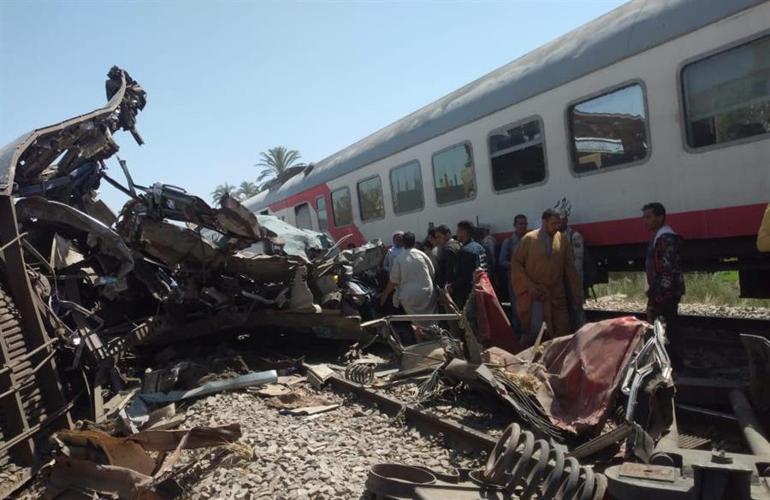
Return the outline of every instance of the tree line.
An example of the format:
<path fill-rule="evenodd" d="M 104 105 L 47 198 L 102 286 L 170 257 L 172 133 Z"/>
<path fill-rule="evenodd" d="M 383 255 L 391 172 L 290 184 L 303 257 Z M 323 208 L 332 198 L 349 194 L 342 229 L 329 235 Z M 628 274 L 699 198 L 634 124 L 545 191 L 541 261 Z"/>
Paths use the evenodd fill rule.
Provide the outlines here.
<path fill-rule="evenodd" d="M 304 165 L 299 162 L 301 156 L 298 150 L 289 149 L 282 145 L 270 148 L 260 153 L 260 159 L 254 166 L 261 169 L 255 182 L 245 180 L 236 186 L 226 182 L 218 185 L 210 194 L 214 203 L 218 203 L 222 196 L 227 194 L 241 201 L 249 198 L 268 188 L 271 181 L 283 174 L 290 167 Z"/>

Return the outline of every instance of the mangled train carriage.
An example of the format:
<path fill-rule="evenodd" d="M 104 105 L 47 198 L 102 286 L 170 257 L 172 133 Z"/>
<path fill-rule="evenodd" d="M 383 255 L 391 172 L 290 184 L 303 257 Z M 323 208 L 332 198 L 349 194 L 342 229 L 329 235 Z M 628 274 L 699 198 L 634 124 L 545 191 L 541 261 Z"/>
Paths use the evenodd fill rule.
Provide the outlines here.
<path fill-rule="evenodd" d="M 98 420 L 114 409 L 125 387 L 125 378 L 115 364 L 125 350 L 140 343 L 169 343 L 215 332 L 241 332 L 278 325 L 284 330 L 307 330 L 330 338 L 355 338 L 369 298 L 367 286 L 359 280 L 368 272 L 367 262 L 379 263 L 382 245 L 372 245 L 359 251 L 342 251 L 322 234 L 284 227 L 276 218 L 262 217 L 263 224 L 233 198 L 224 197 L 218 209 L 176 187 L 158 183 L 145 187 L 134 182 L 125 163 L 118 158 L 125 185 L 109 176 L 107 161 L 119 150 L 114 135 L 127 130 L 139 144 L 144 143 L 136 128 L 136 117 L 146 104 L 146 92 L 123 70 L 113 66 L 106 81 L 107 105 L 92 112 L 23 135 L 0 150 L 0 454 L 1 488 L 12 488 L 29 476 L 46 439 L 42 429 L 70 427 L 74 416 Z M 98 198 L 97 191 L 103 180 L 130 197 L 117 216 Z"/>

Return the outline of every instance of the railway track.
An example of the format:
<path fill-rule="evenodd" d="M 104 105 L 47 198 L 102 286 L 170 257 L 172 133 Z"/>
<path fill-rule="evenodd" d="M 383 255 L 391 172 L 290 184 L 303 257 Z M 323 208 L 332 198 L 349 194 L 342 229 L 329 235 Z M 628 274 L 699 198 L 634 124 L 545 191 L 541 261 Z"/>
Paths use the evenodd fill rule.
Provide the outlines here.
<path fill-rule="evenodd" d="M 722 316 L 712 316 L 683 314 L 679 316 L 680 327 L 690 329 L 699 330 L 698 334 L 707 337 L 711 334 L 722 334 L 722 340 L 725 333 L 734 335 L 745 334 L 759 335 L 770 338 L 770 319 L 745 318 Z M 586 309 L 585 311 L 588 321 L 599 321 L 616 317 L 633 316 L 645 319 L 645 313 L 638 311 L 608 310 L 599 309 Z"/>

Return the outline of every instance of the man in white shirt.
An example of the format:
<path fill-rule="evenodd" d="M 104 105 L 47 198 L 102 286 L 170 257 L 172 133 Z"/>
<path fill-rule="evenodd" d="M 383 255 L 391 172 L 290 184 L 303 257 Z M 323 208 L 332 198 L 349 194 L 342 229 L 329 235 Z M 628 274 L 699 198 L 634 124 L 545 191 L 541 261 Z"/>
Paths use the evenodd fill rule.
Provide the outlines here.
<path fill-rule="evenodd" d="M 393 305 L 403 307 L 407 314 L 431 314 L 436 312 L 437 296 L 434 286 L 433 278 L 435 270 L 429 257 L 423 252 L 414 248 L 416 239 L 414 233 L 406 232 L 403 236 L 403 250 L 394 260 L 390 271 L 389 282 L 381 298 L 381 305 L 384 305 L 390 292 L 393 292 Z"/>

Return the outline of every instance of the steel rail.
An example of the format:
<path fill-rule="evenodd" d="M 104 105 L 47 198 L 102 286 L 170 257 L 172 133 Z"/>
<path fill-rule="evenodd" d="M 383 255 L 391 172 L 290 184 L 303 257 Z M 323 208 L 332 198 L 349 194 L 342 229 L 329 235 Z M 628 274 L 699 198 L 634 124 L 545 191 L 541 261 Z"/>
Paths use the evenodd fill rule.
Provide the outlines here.
<path fill-rule="evenodd" d="M 494 447 L 497 440 L 490 435 L 452 421 L 441 418 L 431 413 L 387 395 L 381 392 L 347 380 L 337 375 L 333 375 L 328 380 L 330 387 L 339 394 L 353 394 L 357 396 L 367 404 L 376 406 L 379 410 L 391 416 L 395 416 L 403 413 L 406 423 L 414 427 L 423 434 L 434 436 L 442 436 L 449 440 L 454 447 L 467 451 L 476 452 L 490 452 Z"/>

